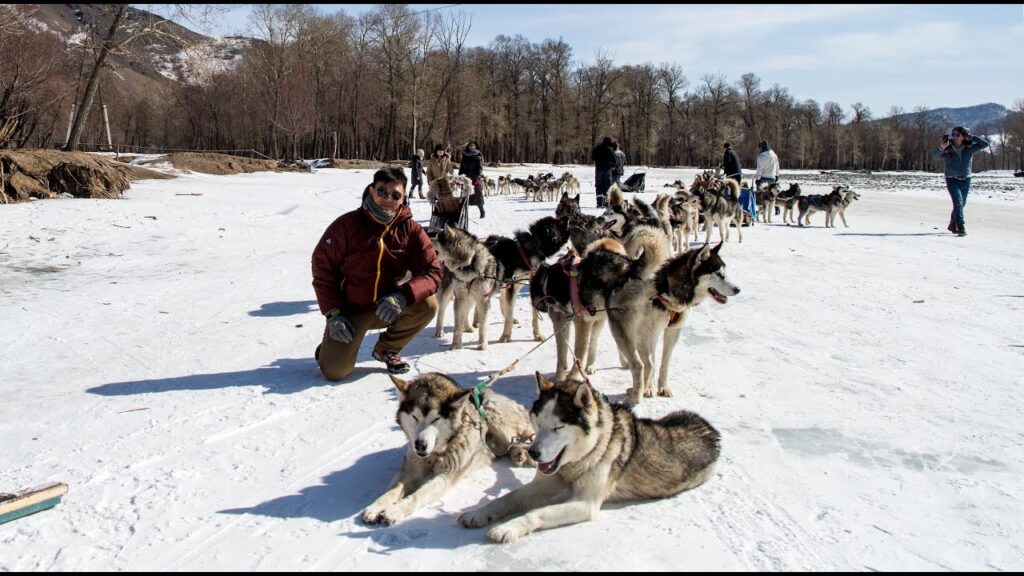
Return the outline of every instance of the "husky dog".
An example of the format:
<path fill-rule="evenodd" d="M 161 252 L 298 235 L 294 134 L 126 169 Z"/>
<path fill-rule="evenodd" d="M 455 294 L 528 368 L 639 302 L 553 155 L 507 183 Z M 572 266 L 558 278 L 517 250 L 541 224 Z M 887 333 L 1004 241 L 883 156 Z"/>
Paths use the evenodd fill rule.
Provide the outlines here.
<path fill-rule="evenodd" d="M 798 183 L 791 183 L 785 191 L 781 191 L 776 198 L 776 205 L 781 202 L 783 205 L 782 213 L 783 223 L 787 224 L 794 221 L 793 216 L 793 210 L 802 194 L 802 191 Z"/>
<path fill-rule="evenodd" d="M 726 267 L 719 255 L 723 243 L 719 243 L 714 249 L 707 245 L 675 256 L 662 265 L 652 278 L 636 275 L 608 294 L 608 321 L 619 351 L 625 358 L 632 374 L 633 384 L 625 403 L 635 405 L 639 403 L 641 395 L 651 397 L 656 348 L 659 335 L 663 335 L 662 350 L 657 392 L 659 396 L 672 396 L 668 383 L 668 373 L 672 352 L 678 340 L 686 313 L 709 297 L 724 305 L 730 296 L 737 295 L 741 290 L 726 279 Z"/>
<path fill-rule="evenodd" d="M 563 378 L 569 374 L 570 365 L 568 357 L 569 325 L 573 326 L 575 333 L 574 353 L 583 372 L 593 374 L 599 334 L 607 318 L 606 295 L 633 277 L 649 277 L 660 263 L 657 250 L 642 250 L 639 258 L 633 259 L 623 254 L 625 249 L 613 250 L 605 248 L 610 239 L 603 239 L 592 244 L 581 259 L 572 252 L 555 264 L 541 264 L 531 281 L 530 286 L 531 301 L 536 309 L 550 316 L 555 332 L 557 362 L 556 377 Z"/>
<path fill-rule="evenodd" d="M 484 244 L 472 234 L 447 224 L 432 242 L 446 272 L 442 277 L 442 282 L 438 294 L 438 305 L 435 337 L 443 337 L 444 314 L 449 300 L 454 296 L 454 328 L 451 349 L 462 348 L 462 333 L 469 330 L 469 311 L 475 304 L 475 316 L 479 329 L 478 350 L 487 350 L 487 318 L 491 296 L 500 286 L 501 266 Z"/>
<path fill-rule="evenodd" d="M 529 414 L 537 432 L 529 451 L 537 463 L 538 471 L 531 482 L 477 509 L 462 514 L 458 519 L 461 525 L 471 528 L 486 526 L 513 516 L 519 516 L 489 529 L 487 536 L 492 542 L 509 543 L 537 530 L 573 524 L 595 519 L 603 503 L 667 498 L 702 485 L 711 476 L 720 453 L 720 433 L 695 412 L 680 410 L 655 420 L 635 416 L 629 407 L 611 403 L 586 382 L 553 382 L 537 372 L 538 396 Z"/>
<path fill-rule="evenodd" d="M 528 231 L 516 230 L 511 238 L 493 235 L 483 241 L 499 264 L 501 291 L 499 301 L 504 318 L 504 326 L 502 334 L 498 342 L 510 342 L 513 323 L 514 299 L 520 291 L 520 282 L 526 281 L 540 264 L 560 250 L 569 240 L 566 221 L 549 216 L 538 220 L 528 226 Z M 539 314 L 533 309 L 533 337 L 539 341 L 544 339 L 540 332 L 539 323 Z"/>
<path fill-rule="evenodd" d="M 778 197 L 781 192 L 781 188 L 777 182 L 772 182 L 755 191 L 755 195 L 757 210 L 760 213 L 762 222 L 767 223 L 771 223 L 774 210 Z"/>
<path fill-rule="evenodd" d="M 730 223 L 735 221 L 739 242 L 742 242 L 741 209 L 739 203 L 739 186 L 732 178 L 711 183 L 697 188 L 696 192 L 700 197 L 700 206 L 705 218 L 706 237 L 705 243 L 710 244 L 713 225 L 718 224 L 721 241 L 728 241 Z"/>
<path fill-rule="evenodd" d="M 826 213 L 826 228 L 831 226 L 832 212 L 842 202 L 844 195 L 844 187 L 837 184 L 829 194 L 813 194 L 805 196 L 801 196 L 798 200 L 798 211 L 797 221 L 799 226 L 810 225 L 809 219 L 812 214 L 818 211 L 822 211 Z"/>
<path fill-rule="evenodd" d="M 556 207 L 556 218 L 566 221 L 571 244 L 577 255 L 582 255 L 590 244 L 599 239 L 606 236 L 602 218 L 583 213 L 580 207 L 580 195 L 572 196 L 563 192 L 559 202 Z"/>
<path fill-rule="evenodd" d="M 608 206 L 604 214 L 606 231 L 621 239 L 629 256 L 636 258 L 642 249 L 655 250 L 653 262 L 658 265 L 667 258 L 670 247 L 669 234 L 671 234 L 671 228 L 668 222 L 664 222 L 657 211 L 640 199 L 635 199 L 631 205 L 626 204 L 618 187 L 613 184 L 609 189 Z"/>
<path fill-rule="evenodd" d="M 511 399 L 488 390 L 482 393 L 481 406 L 487 416 L 484 422 L 472 400 L 472 389 L 463 389 L 445 375 L 433 372 L 419 375 L 410 382 L 390 376 L 398 391 L 399 405 L 395 419 L 409 440 L 401 469 L 385 493 L 364 510 L 362 517 L 365 522 L 391 525 L 403 520 L 425 505 L 438 500 L 455 483 L 475 470 L 490 464 L 493 458 L 508 455 L 514 466 L 529 466 L 533 464 L 524 445 L 517 442 L 517 438 L 529 438 L 533 432 L 526 409 Z"/>
<path fill-rule="evenodd" d="M 444 196 L 456 196 L 454 191 L 459 190 L 458 197 L 465 197 L 471 195 L 474 191 L 472 180 L 463 175 L 456 175 L 436 179 L 430 182 L 428 188 L 427 197 L 428 201 L 432 204 L 436 203 L 438 198 Z"/>
<path fill-rule="evenodd" d="M 670 223 L 673 231 L 671 236 L 674 252 L 688 251 L 691 243 L 689 237 L 692 233 L 694 241 L 698 241 L 699 215 L 699 196 L 680 191 L 669 201 Z"/>
<path fill-rule="evenodd" d="M 831 227 L 835 227 L 834 221 L 837 214 L 841 217 L 844 227 L 849 227 L 845 218 L 845 211 L 846 207 L 855 200 L 860 198 L 859 194 L 847 188 L 842 192 L 843 196 L 841 200 L 829 215 L 829 222 L 827 222 Z"/>

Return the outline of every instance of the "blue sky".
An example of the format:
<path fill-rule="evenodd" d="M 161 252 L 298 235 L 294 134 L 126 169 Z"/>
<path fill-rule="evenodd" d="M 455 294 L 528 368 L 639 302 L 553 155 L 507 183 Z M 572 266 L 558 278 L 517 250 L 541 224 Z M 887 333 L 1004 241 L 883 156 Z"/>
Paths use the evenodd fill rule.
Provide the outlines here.
<path fill-rule="evenodd" d="M 1024 4 L 906 5 L 799 5 L 759 4 L 701 5 L 644 4 L 640 5 L 476 4 L 409 4 L 412 10 L 460 11 L 473 17 L 469 45 L 487 45 L 499 34 L 522 35 L 532 42 L 561 38 L 572 47 L 575 60 L 592 63 L 599 48 L 612 55 L 616 64 L 675 62 L 682 67 L 691 91 L 705 74 L 722 74 L 733 84 L 748 71 L 762 78 L 762 90 L 778 82 L 797 100 L 837 101 L 848 113 L 853 102 L 867 104 L 875 117 L 885 117 L 893 104 L 910 111 L 916 106 L 955 107 L 994 102 L 1010 107 L 1024 96 Z M 207 34 L 246 33 L 249 6 L 233 5 Z M 321 13 L 345 12 L 355 16 L 372 8 L 372 4 L 314 4 Z"/>

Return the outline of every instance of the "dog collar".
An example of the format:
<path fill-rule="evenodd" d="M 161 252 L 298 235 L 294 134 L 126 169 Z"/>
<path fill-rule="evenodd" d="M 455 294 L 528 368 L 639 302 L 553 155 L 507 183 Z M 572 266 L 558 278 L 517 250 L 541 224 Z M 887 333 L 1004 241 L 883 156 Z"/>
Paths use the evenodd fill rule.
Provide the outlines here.
<path fill-rule="evenodd" d="M 669 301 L 664 295 L 659 293 L 653 300 L 661 303 L 664 308 L 669 315 L 669 322 L 668 327 L 673 327 L 679 324 L 683 318 L 683 312 L 672 310 L 669 306 Z"/>

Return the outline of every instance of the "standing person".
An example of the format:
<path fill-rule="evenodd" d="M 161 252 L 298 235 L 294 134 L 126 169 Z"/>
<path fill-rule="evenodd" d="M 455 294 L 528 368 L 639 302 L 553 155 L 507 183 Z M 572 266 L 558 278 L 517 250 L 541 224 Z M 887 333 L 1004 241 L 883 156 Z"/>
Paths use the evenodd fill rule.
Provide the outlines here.
<path fill-rule="evenodd" d="M 368 330 L 386 329 L 379 337 L 372 353 L 373 358 L 385 363 L 389 374 L 401 374 L 409 371 L 409 365 L 400 357 L 400 351 L 434 318 L 437 308 L 436 294 L 441 280 L 441 266 L 431 241 L 404 202 L 406 178 L 402 168 L 390 167 L 376 171 L 371 184 L 364 188 L 361 207 L 340 216 L 325 231 L 312 253 L 313 285 L 320 310 L 326 317 L 326 325 L 321 343 L 314 352 L 321 371 L 328 380 L 337 381 L 346 378 L 353 370 L 360 345 Z"/>
<path fill-rule="evenodd" d="M 411 179 L 411 185 L 407 196 L 411 197 L 418 187 L 419 199 L 425 199 L 422 187 L 422 176 L 426 173 L 423 167 L 424 149 L 417 149 L 415 153 L 410 159 Z"/>
<path fill-rule="evenodd" d="M 738 155 L 728 141 L 724 143 L 725 150 L 723 160 L 723 171 L 726 178 L 734 180 L 737 184 L 741 184 L 742 176 L 742 171 L 740 161 Z"/>
<path fill-rule="evenodd" d="M 949 137 L 943 137 L 933 155 L 936 159 L 941 158 L 944 163 L 944 175 L 953 206 L 949 225 L 947 229 L 961 237 L 966 236 L 964 217 L 964 210 L 971 184 L 972 168 L 972 157 L 975 153 L 988 147 L 990 142 L 980 137 L 970 135 L 965 127 L 959 126 L 953 128 Z"/>
<path fill-rule="evenodd" d="M 470 141 L 463 151 L 459 166 L 459 174 L 464 175 L 471 179 L 474 187 L 474 192 L 469 199 L 469 205 L 478 206 L 481 220 L 485 217 L 484 204 L 484 197 L 482 193 L 482 155 L 477 146 L 476 142 Z"/>
<path fill-rule="evenodd" d="M 759 150 L 759 154 L 756 160 L 755 185 L 755 189 L 759 189 L 762 183 L 773 183 L 778 182 L 779 170 L 779 159 L 775 152 L 771 149 L 766 141 L 762 140 L 758 146 Z"/>
<path fill-rule="evenodd" d="M 440 144 L 435 145 L 433 155 L 428 163 L 427 170 L 428 190 L 427 197 L 430 202 L 434 203 L 439 195 L 451 196 L 451 189 L 447 178 L 451 173 L 453 169 L 452 162 L 445 149 L 444 145 Z"/>
<path fill-rule="evenodd" d="M 612 143 L 614 158 L 614 165 L 612 173 L 614 181 L 621 189 L 622 185 L 621 179 L 624 174 L 624 168 L 626 160 L 626 156 L 623 150 L 619 146 L 616 141 Z"/>
<path fill-rule="evenodd" d="M 604 208 L 607 203 L 607 192 L 612 182 L 612 172 L 615 165 L 615 157 L 611 137 L 605 136 L 601 142 L 593 149 L 591 159 L 595 165 L 595 187 L 597 207 Z"/>

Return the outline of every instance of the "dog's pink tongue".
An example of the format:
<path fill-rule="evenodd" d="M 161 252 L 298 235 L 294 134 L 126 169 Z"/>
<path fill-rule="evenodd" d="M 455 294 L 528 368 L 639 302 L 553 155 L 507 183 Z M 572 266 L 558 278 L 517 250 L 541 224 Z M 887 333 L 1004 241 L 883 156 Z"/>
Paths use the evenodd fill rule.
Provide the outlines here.
<path fill-rule="evenodd" d="M 553 467 L 555 460 L 545 463 L 538 463 L 538 468 L 541 472 L 546 474 L 550 472 Z"/>

